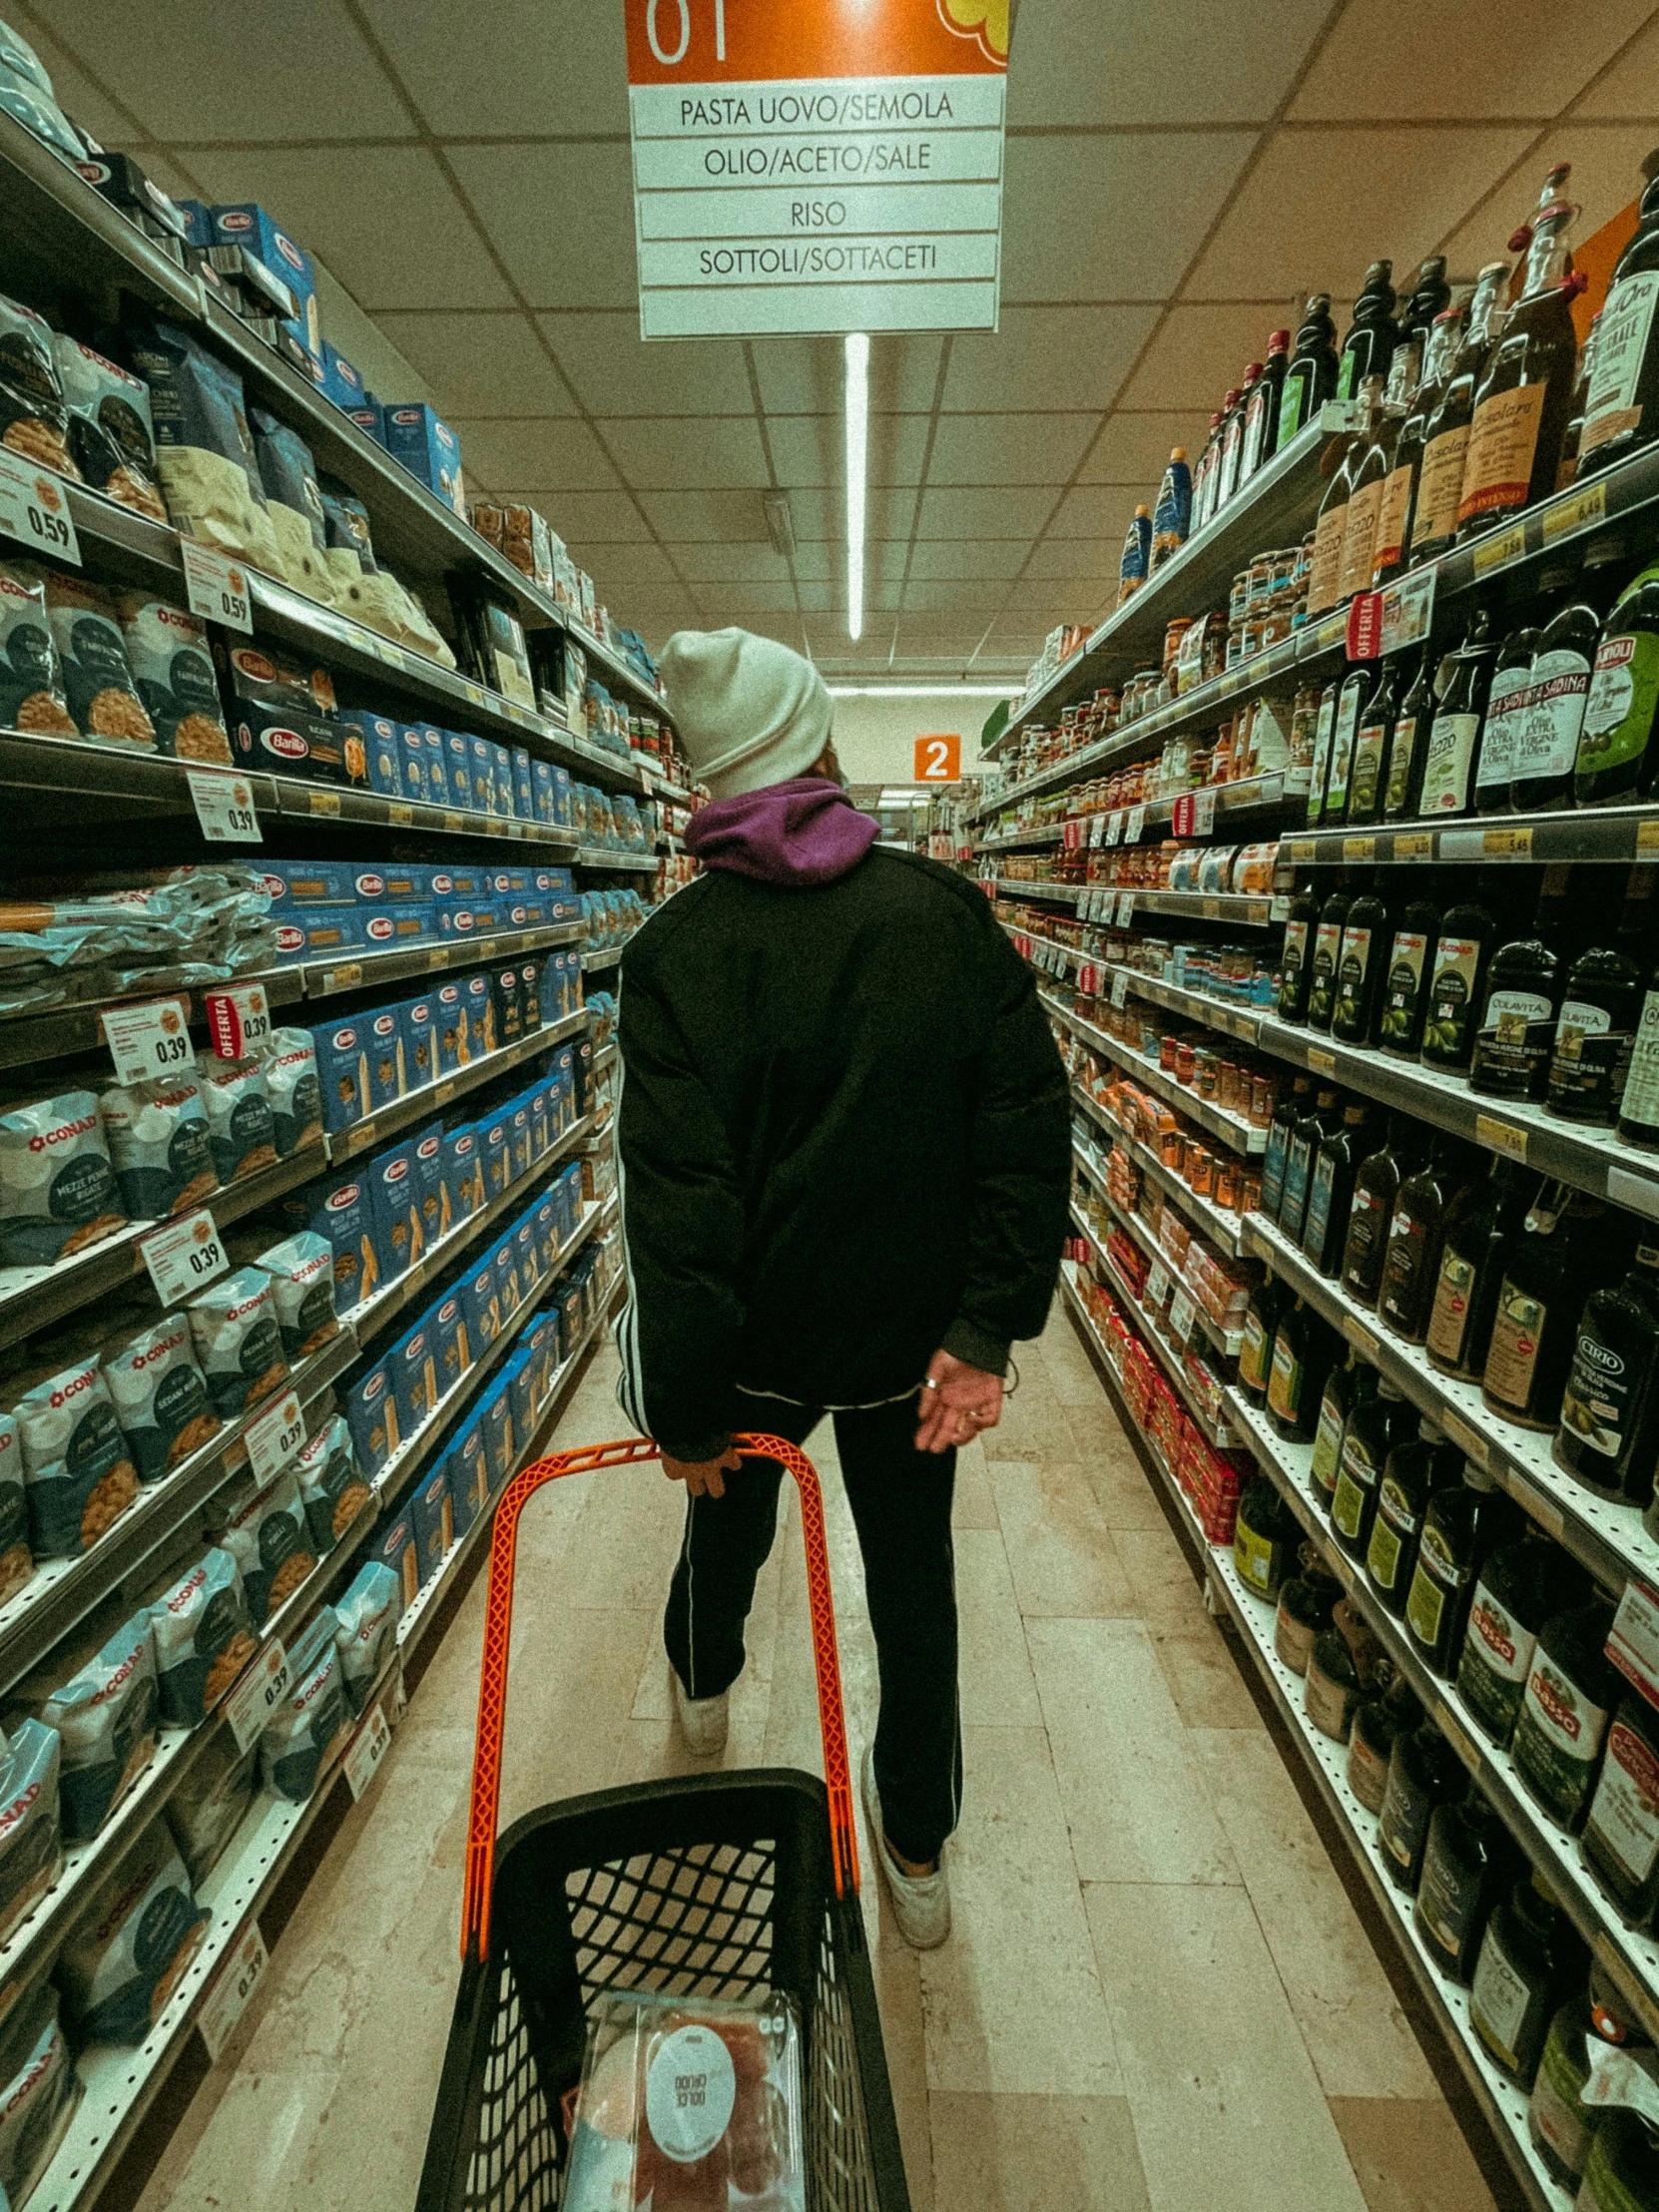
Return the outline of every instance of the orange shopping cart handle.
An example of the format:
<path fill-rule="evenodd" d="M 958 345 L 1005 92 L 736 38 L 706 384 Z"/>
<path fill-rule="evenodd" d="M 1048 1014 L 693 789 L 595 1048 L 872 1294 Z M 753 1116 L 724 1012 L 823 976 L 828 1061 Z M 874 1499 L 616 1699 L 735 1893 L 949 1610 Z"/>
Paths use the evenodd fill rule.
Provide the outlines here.
<path fill-rule="evenodd" d="M 524 1505 L 541 1485 L 565 1475 L 661 1457 L 657 1443 L 636 1437 L 549 1455 L 521 1470 L 510 1482 L 495 1511 L 492 1530 L 463 1901 L 461 1953 L 482 1958 L 488 1953 L 518 1525 Z M 796 1477 L 800 1494 L 836 1897 L 856 1895 L 859 1881 L 852 1797 L 821 1489 L 815 1467 L 797 1445 L 770 1434 L 742 1434 L 733 1439 L 742 1456 L 774 1459 Z"/>

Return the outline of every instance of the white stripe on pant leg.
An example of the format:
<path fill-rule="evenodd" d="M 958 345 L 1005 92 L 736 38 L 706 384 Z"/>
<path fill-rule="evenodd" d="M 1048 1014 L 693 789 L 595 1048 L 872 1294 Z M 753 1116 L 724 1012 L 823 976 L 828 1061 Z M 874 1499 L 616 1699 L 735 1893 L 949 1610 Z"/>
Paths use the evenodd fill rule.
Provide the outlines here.
<path fill-rule="evenodd" d="M 682 1554 L 687 1570 L 688 1624 L 688 1663 L 691 1679 L 686 1685 L 689 1698 L 696 1700 L 694 1587 L 695 1573 L 691 1550 L 693 1517 L 697 1500 L 696 1495 L 689 1495 L 687 1501 L 687 1515 Z"/>
<path fill-rule="evenodd" d="M 627 1183 L 620 1127 L 627 1079 L 626 1055 L 620 1051 L 620 1020 L 623 980 L 619 970 L 616 989 L 617 1009 L 616 1024 L 619 1041 L 618 1080 L 613 1125 L 617 1133 L 614 1148 L 623 1269 L 628 1299 L 616 1333 L 621 1365 L 617 1396 L 623 1412 L 643 1436 L 651 1433 L 646 1417 L 644 1381 L 639 1345 L 639 1298 L 628 1244 Z"/>

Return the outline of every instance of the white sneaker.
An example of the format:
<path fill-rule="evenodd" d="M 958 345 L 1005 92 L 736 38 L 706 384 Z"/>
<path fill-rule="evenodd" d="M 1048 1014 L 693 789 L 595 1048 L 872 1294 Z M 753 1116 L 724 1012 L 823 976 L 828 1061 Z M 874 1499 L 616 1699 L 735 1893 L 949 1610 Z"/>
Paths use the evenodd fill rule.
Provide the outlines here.
<path fill-rule="evenodd" d="M 908 1876 L 897 1866 L 885 1837 L 880 1805 L 874 1778 L 872 1749 L 866 1748 L 860 1771 L 861 1796 L 867 1825 L 889 1891 L 899 1932 L 908 1944 L 920 1950 L 941 1945 L 950 1934 L 950 1905 L 948 1883 L 941 1860 L 935 1873 L 924 1876 Z"/>
<path fill-rule="evenodd" d="M 686 1749 L 695 1757 L 715 1757 L 725 1750 L 729 1731 L 729 1691 L 707 1699 L 694 1699 L 688 1694 L 672 1665 L 670 1671 L 675 1713 Z"/>

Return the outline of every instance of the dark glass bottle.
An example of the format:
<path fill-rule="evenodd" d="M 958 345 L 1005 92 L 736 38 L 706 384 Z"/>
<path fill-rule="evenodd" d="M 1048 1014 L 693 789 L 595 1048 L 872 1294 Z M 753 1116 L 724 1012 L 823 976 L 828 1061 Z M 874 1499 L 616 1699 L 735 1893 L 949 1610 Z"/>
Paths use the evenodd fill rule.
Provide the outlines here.
<path fill-rule="evenodd" d="M 1457 516 L 1457 542 L 1464 543 L 1554 491 L 1579 350 L 1570 307 L 1581 282 L 1569 276 L 1568 235 L 1575 211 L 1569 203 L 1559 200 L 1539 216 L 1528 253 L 1525 287 L 1492 353 L 1475 396 Z"/>
<path fill-rule="evenodd" d="M 1317 1091 L 1314 1108 L 1304 1113 L 1294 1127 L 1288 1151 L 1278 1226 L 1288 1241 L 1300 1247 L 1314 1165 L 1320 1143 L 1339 1122 L 1337 1093 L 1333 1088 Z"/>
<path fill-rule="evenodd" d="M 1373 664 L 1359 662 L 1350 671 L 1342 684 L 1334 726 L 1322 821 L 1327 829 L 1347 822 L 1354 756 L 1361 714 L 1377 683 Z"/>
<path fill-rule="evenodd" d="M 1306 805 L 1306 827 L 1320 826 L 1324 808 L 1324 799 L 1337 711 L 1342 688 L 1340 679 L 1333 679 L 1321 693 L 1316 721 L 1315 745 Z"/>
<path fill-rule="evenodd" d="M 1413 349 L 1419 361 L 1424 358 L 1432 325 L 1449 305 L 1451 291 L 1446 276 L 1446 257 L 1437 255 L 1425 258 L 1420 265 L 1409 297 L 1395 315 L 1402 343 Z"/>
<path fill-rule="evenodd" d="M 1339 1273 L 1359 1161 L 1368 1146 L 1366 1102 L 1356 1100 L 1345 1108 L 1340 1125 L 1323 1140 L 1314 1161 L 1302 1240 L 1304 1254 L 1323 1276 L 1334 1277 Z"/>
<path fill-rule="evenodd" d="M 1489 909 L 1477 899 L 1469 899 L 1447 909 L 1440 918 L 1427 990 L 1427 1009 L 1422 1031 L 1420 1058 L 1424 1065 L 1451 1071 L 1469 1066 L 1478 1015 L 1485 1002 L 1487 973 L 1497 926 Z"/>
<path fill-rule="evenodd" d="M 1627 1921 L 1638 1927 L 1649 1926 L 1659 1899 L 1659 1713 L 1642 1698 L 1622 1691 L 1608 1733 L 1606 1756 L 1590 1804 L 1580 1847 L 1592 1873 Z"/>
<path fill-rule="evenodd" d="M 1469 1183 L 1447 1209 L 1424 1348 L 1431 1364 L 1440 1372 L 1476 1382 L 1483 1372 L 1501 1283 L 1504 1256 L 1538 1190 L 1538 1178 L 1517 1162 L 1497 1156 L 1486 1179 Z"/>
<path fill-rule="evenodd" d="M 1275 1653 L 1294 1674 L 1305 1677 L 1316 1638 L 1331 1626 L 1334 1608 L 1344 1595 L 1342 1585 L 1324 1571 L 1311 1544 L 1304 1543 L 1299 1550 L 1300 1572 L 1287 1578 L 1281 1588 L 1275 1626 Z"/>
<path fill-rule="evenodd" d="M 1243 446 L 1239 470 L 1239 483 L 1247 482 L 1275 452 L 1281 396 L 1289 364 L 1290 331 L 1281 328 L 1270 334 L 1266 361 L 1247 401 Z"/>
<path fill-rule="evenodd" d="M 1619 2046 L 1646 2041 L 1635 2030 L 1630 2004 L 1602 1966 L 1592 1966 L 1588 1988 L 1567 1997 L 1552 2016 L 1528 2107 L 1528 2132 L 1535 2151 L 1550 2177 L 1573 2194 L 1586 2166 L 1593 2135 L 1607 2114 L 1605 2107 L 1584 2105 L 1581 2095 L 1590 2075 L 1592 2053 L 1608 2044 Z"/>
<path fill-rule="evenodd" d="M 1312 975 L 1313 942 L 1320 915 L 1321 903 L 1311 878 L 1291 903 L 1285 926 L 1276 1009 L 1280 1019 L 1292 1023 L 1305 1022 Z"/>
<path fill-rule="evenodd" d="M 1373 572 L 1373 588 L 1380 589 L 1404 570 L 1409 551 L 1427 424 L 1444 392 L 1462 331 L 1464 310 L 1460 307 L 1445 309 L 1433 319 L 1421 357 L 1421 370 L 1399 431 L 1383 492 Z"/>
<path fill-rule="evenodd" d="M 1531 2087 L 1551 2015 L 1571 1988 L 1582 1986 L 1587 1960 L 1583 1944 L 1554 1896 L 1535 1873 L 1497 1906 L 1488 1922 L 1471 1984 L 1470 2021 L 1493 2064 L 1523 2088 Z"/>
<path fill-rule="evenodd" d="M 1307 1002 L 1307 1019 L 1311 1027 L 1329 1031 L 1335 1007 L 1339 958 L 1343 930 L 1352 900 L 1352 892 L 1346 878 L 1340 878 L 1338 885 L 1326 898 L 1314 933 L 1310 983 Z"/>
<path fill-rule="evenodd" d="M 1276 1432 L 1285 1440 L 1305 1441 L 1313 1434 L 1326 1381 L 1339 1349 L 1339 1341 L 1328 1325 L 1298 1298 L 1280 1323 L 1274 1342 L 1267 1395 L 1267 1415 Z"/>
<path fill-rule="evenodd" d="M 1338 1478 L 1344 1433 L 1351 1412 L 1377 1394 L 1379 1374 L 1351 1350 L 1347 1362 L 1332 1368 L 1323 1390 L 1314 1435 L 1310 1469 L 1312 1480 L 1328 1511 Z"/>
<path fill-rule="evenodd" d="M 1399 697 L 1403 676 L 1402 665 L 1398 657 L 1382 664 L 1376 687 L 1361 713 L 1351 771 L 1348 818 L 1351 825 L 1373 824 L 1381 820 L 1387 778 L 1390 741 L 1399 710 Z"/>
<path fill-rule="evenodd" d="M 1649 972 L 1621 1102 L 1617 1131 L 1619 1138 L 1645 1151 L 1659 1150 L 1659 966 Z"/>
<path fill-rule="evenodd" d="M 1546 867 L 1533 920 L 1497 947 L 1488 966 L 1485 996 L 1470 1058 L 1470 1087 L 1481 1095 L 1512 1100 L 1541 1099 L 1546 1084 L 1557 1019 L 1565 988 L 1570 867 L 1558 864 Z"/>
<path fill-rule="evenodd" d="M 1573 783 L 1574 798 L 1579 806 L 1603 805 L 1652 792 L 1659 767 L 1659 751 L 1652 742 L 1656 711 L 1659 707 L 1659 567 L 1644 568 L 1621 593 L 1606 622 L 1597 649 L 1581 727 Z"/>
<path fill-rule="evenodd" d="M 1347 524 L 1347 510 L 1355 470 L 1364 454 L 1361 440 L 1352 437 L 1344 448 L 1322 496 L 1318 512 L 1309 579 L 1307 614 L 1310 621 L 1338 604 Z"/>
<path fill-rule="evenodd" d="M 1393 318 L 1396 296 L 1391 280 L 1391 263 L 1383 259 L 1369 266 L 1354 307 L 1354 319 L 1344 339 L 1340 360 L 1336 395 L 1340 400 L 1357 397 L 1368 377 L 1385 378 L 1399 334 Z"/>
<path fill-rule="evenodd" d="M 1414 1577 L 1419 1539 L 1429 1500 L 1436 1489 L 1460 1481 L 1461 1457 L 1430 1420 L 1423 1418 L 1421 1434 L 1392 1446 L 1383 1469 L 1366 1557 L 1367 1576 L 1380 1601 L 1396 1617 L 1402 1616 Z"/>
<path fill-rule="evenodd" d="M 1368 376 L 1361 387 L 1357 404 L 1356 450 L 1350 461 L 1350 487 L 1337 596 L 1340 605 L 1370 588 L 1385 476 L 1403 407 L 1389 418 L 1382 376 Z"/>
<path fill-rule="evenodd" d="M 1382 789 L 1382 820 L 1392 823 L 1414 818 L 1419 810 L 1421 785 L 1428 740 L 1435 709 L 1435 659 L 1426 647 L 1394 719 Z"/>
<path fill-rule="evenodd" d="M 1410 1894 L 1417 1885 L 1431 1817 L 1436 1806 L 1450 1799 L 1467 1780 L 1456 1755 L 1433 1721 L 1425 1721 L 1418 1728 L 1395 1736 L 1378 1834 L 1385 1871 L 1396 1888 Z"/>
<path fill-rule="evenodd" d="M 1260 1210 L 1268 1219 L 1277 1222 L 1282 1208 L 1285 1175 L 1291 1141 L 1297 1121 L 1314 1104 L 1314 1078 L 1298 1072 L 1289 1091 L 1282 1091 L 1276 1101 L 1268 1129 L 1264 1159 Z"/>
<path fill-rule="evenodd" d="M 1491 1551 L 1477 1577 L 1457 1672 L 1458 1694 L 1484 1734 L 1500 1748 L 1508 1745 L 1520 1710 L 1538 1633 L 1546 1619 L 1584 1599 L 1585 1577 L 1568 1555 L 1533 1526 Z"/>
<path fill-rule="evenodd" d="M 1357 1711 L 1351 1731 L 1347 1778 L 1357 1800 L 1375 1816 L 1380 1816 L 1386 1796 L 1387 1778 L 1394 1744 L 1398 1736 L 1422 1725 L 1423 1713 L 1412 1691 L 1397 1681 L 1384 1694 L 1369 1698 Z"/>
<path fill-rule="evenodd" d="M 1253 1291 L 1244 1320 L 1238 1368 L 1239 1384 L 1248 1400 L 1259 1408 L 1265 1405 L 1274 1340 L 1280 1321 L 1292 1302 L 1292 1291 L 1278 1278 L 1269 1274 Z"/>
<path fill-rule="evenodd" d="M 1273 451 L 1282 450 L 1316 414 L 1324 402 L 1335 394 L 1338 372 L 1336 328 L 1330 314 L 1331 295 L 1320 291 L 1310 297 L 1296 335 L 1295 348 L 1281 390 Z"/>
<path fill-rule="evenodd" d="M 1409 1344 L 1423 1342 L 1437 1273 L 1445 1215 L 1470 1175 L 1470 1158 L 1465 1144 L 1443 1132 L 1433 1133 L 1426 1162 L 1400 1184 L 1389 1224 L 1379 1311 L 1390 1329 Z"/>
<path fill-rule="evenodd" d="M 1490 619 L 1485 609 L 1478 609 L 1466 639 L 1452 656 L 1447 681 L 1436 706 L 1425 753 L 1417 810 L 1425 820 L 1462 816 L 1470 811 L 1478 776 L 1479 743 L 1489 682 L 1497 648 L 1490 635 Z"/>
<path fill-rule="evenodd" d="M 1659 299 L 1659 173 L 1650 159 L 1643 167 L 1649 178 L 1640 200 L 1637 227 L 1615 266 L 1605 304 L 1597 320 L 1595 358 L 1586 396 L 1579 442 L 1578 474 L 1581 478 L 1622 458 L 1659 436 L 1659 334 L 1654 309 Z"/>
<path fill-rule="evenodd" d="M 1382 1476 L 1389 1453 L 1398 1444 L 1413 1439 L 1417 1424 L 1416 1410 L 1408 1405 L 1397 1387 L 1384 1376 L 1372 1396 L 1352 1409 L 1346 1424 L 1336 1485 L 1331 1502 L 1332 1527 L 1339 1545 L 1352 1557 L 1363 1561 L 1368 1550 Z"/>
<path fill-rule="evenodd" d="M 1576 1343 L 1576 1325 L 1599 1268 L 1598 1244 L 1604 1245 L 1605 1206 L 1558 1183 L 1546 1183 L 1503 1252 L 1500 1286 L 1482 1381 L 1483 1401 L 1491 1411 L 1523 1427 L 1548 1432 L 1555 1428 Z"/>
<path fill-rule="evenodd" d="M 1246 368 L 1242 383 L 1232 401 L 1223 432 L 1218 499 L 1218 511 L 1232 500 L 1240 485 L 1246 426 L 1251 399 L 1263 375 L 1264 363 L 1252 362 Z"/>
<path fill-rule="evenodd" d="M 1475 785 L 1474 808 L 1478 815 L 1500 815 L 1510 812 L 1510 784 L 1520 731 L 1529 708 L 1528 685 L 1540 630 L 1534 619 L 1510 629 L 1499 647 L 1488 691 Z M 1539 578 L 1539 593 L 1544 603 L 1544 622 L 1558 603 L 1571 579 L 1563 570 L 1553 570 Z M 1529 607 L 1528 616 L 1536 616 L 1538 608 Z"/>
<path fill-rule="evenodd" d="M 1582 950 L 1568 969 L 1549 1062 L 1545 1099 L 1548 1112 L 1575 1123 L 1611 1129 L 1618 1120 L 1642 1004 L 1651 932 L 1649 913 L 1654 872 L 1650 864 L 1632 868 L 1617 937 Z"/>
<path fill-rule="evenodd" d="M 1224 416 L 1222 411 L 1211 414 L 1205 443 L 1193 472 L 1193 493 L 1191 515 L 1192 534 L 1196 535 L 1209 521 L 1214 512 L 1221 434 Z"/>
<path fill-rule="evenodd" d="M 1496 1476 L 1465 1460 L 1460 1481 L 1449 1481 L 1432 1489 L 1426 1508 L 1404 1614 L 1406 1634 L 1418 1657 L 1443 1681 L 1454 1673 L 1464 1637 L 1467 1612 L 1476 1576 L 1488 1553 L 1514 1529 L 1515 1511 L 1497 1487 Z"/>
<path fill-rule="evenodd" d="M 1272 1481 L 1263 1475 L 1247 1485 L 1241 1497 L 1236 1516 L 1234 1558 L 1241 1578 L 1255 1595 L 1271 1603 L 1278 1599 L 1282 1585 L 1295 1560 L 1302 1537 L 1301 1524 Z"/>
<path fill-rule="evenodd" d="M 1656 1453 L 1659 1449 L 1659 1247 L 1639 1243 L 1624 1278 L 1590 1292 L 1579 1320 L 1553 1452 L 1557 1462 L 1593 1491 L 1644 1507 L 1652 1496 Z"/>
<path fill-rule="evenodd" d="M 1438 936 L 1440 913 L 1438 901 L 1429 897 L 1413 897 L 1404 905 L 1392 935 L 1382 987 L 1377 1040 L 1383 1052 L 1404 1059 L 1417 1058 L 1427 1007 L 1430 956 Z"/>
<path fill-rule="evenodd" d="M 1601 316 L 1598 311 L 1593 317 L 1579 355 L 1557 474 L 1557 490 L 1566 488 L 1577 478 L 1584 419 L 1594 367 L 1594 359 Z"/>
<path fill-rule="evenodd" d="M 1486 265 L 1478 274 L 1465 324 L 1445 387 L 1426 425 L 1411 537 L 1410 560 L 1412 565 L 1448 550 L 1454 539 L 1475 393 L 1503 320 L 1508 264 L 1499 262 Z"/>
<path fill-rule="evenodd" d="M 1415 1928 L 1435 1965 L 1454 1981 L 1468 1984 L 1488 1916 L 1505 1878 L 1512 1879 L 1518 1855 L 1496 1810 L 1472 1781 L 1463 1795 L 1439 1805 L 1431 1816 L 1413 1914 Z"/>
<path fill-rule="evenodd" d="M 1330 1027 L 1333 1037 L 1352 1046 L 1366 1046 L 1373 1042 L 1385 976 L 1385 955 L 1391 939 L 1388 910 L 1377 884 L 1355 896 L 1346 917 L 1338 957 L 1335 1000 Z"/>
<path fill-rule="evenodd" d="M 1603 613 L 1610 597 L 1613 567 L 1625 559 L 1623 541 L 1612 537 L 1597 540 L 1587 551 L 1579 591 L 1569 593 L 1541 627 L 1528 674 L 1525 711 L 1516 718 L 1510 789 L 1511 806 L 1518 813 L 1573 805 L 1575 767 Z"/>
<path fill-rule="evenodd" d="M 1560 1827 L 1576 1831 L 1587 1812 L 1603 1741 L 1611 1714 L 1618 1704 L 1625 1679 L 1604 1653 L 1614 1609 L 1599 1598 L 1552 1616 L 1540 1628 L 1510 1747 L 1515 1771 L 1528 1793 Z"/>
<path fill-rule="evenodd" d="M 1423 1139 L 1413 1118 L 1402 1112 L 1389 1112 L 1382 1146 L 1362 1159 L 1355 1177 L 1340 1277 L 1344 1291 L 1362 1305 L 1375 1310 L 1381 1293 L 1388 1230 L 1400 1183 L 1421 1164 Z"/>

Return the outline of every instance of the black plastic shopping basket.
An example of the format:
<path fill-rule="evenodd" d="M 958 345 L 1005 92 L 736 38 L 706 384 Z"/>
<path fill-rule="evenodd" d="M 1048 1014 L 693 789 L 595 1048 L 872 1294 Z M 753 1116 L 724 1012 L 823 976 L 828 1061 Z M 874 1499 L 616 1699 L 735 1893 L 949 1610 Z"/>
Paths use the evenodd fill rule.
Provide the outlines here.
<path fill-rule="evenodd" d="M 566 2153 L 562 2101 L 581 2079 L 587 2007 L 606 1992 L 637 1988 L 690 1997 L 742 1998 L 765 1986 L 790 1991 L 803 2020 L 806 2154 L 811 2212 L 910 2212 L 860 1909 L 854 1822 L 820 1489 L 815 1469 L 799 1448 L 770 1434 L 738 1437 L 743 1455 L 779 1461 L 800 1487 L 826 1779 L 787 1769 L 682 1777 L 590 1795 L 534 1811 L 496 1840 L 517 1527 L 524 1504 L 543 1483 L 567 1474 L 657 1457 L 656 1446 L 636 1439 L 542 1458 L 515 1476 L 497 1510 L 492 1537 L 463 1909 L 462 1974 L 417 2201 L 417 2212 L 552 2212 L 560 2203 Z"/>

